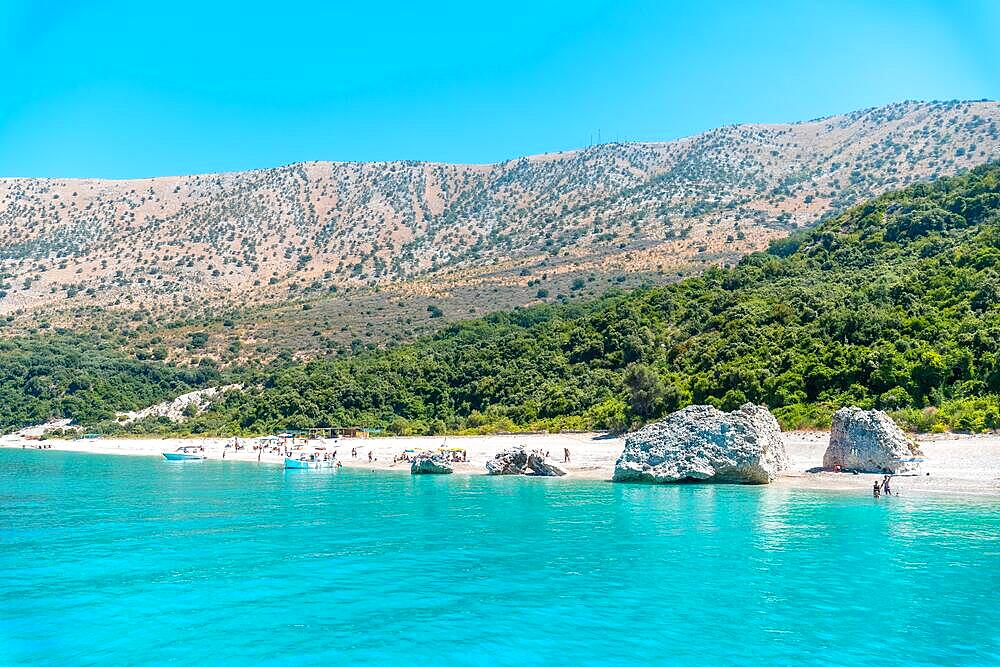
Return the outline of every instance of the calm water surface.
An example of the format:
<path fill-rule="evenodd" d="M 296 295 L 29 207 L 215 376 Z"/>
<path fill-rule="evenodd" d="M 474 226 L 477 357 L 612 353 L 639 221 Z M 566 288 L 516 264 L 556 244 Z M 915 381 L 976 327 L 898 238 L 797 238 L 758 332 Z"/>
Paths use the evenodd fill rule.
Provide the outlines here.
<path fill-rule="evenodd" d="M 695 486 L 647 487 L 593 482 L 356 472 L 294 471 L 237 462 L 169 463 L 155 459 L 0 449 L 0 664 L 134 664 L 564 664 L 991 665 L 1000 664 L 1000 503 L 983 501 L 872 498 L 764 488 Z"/>

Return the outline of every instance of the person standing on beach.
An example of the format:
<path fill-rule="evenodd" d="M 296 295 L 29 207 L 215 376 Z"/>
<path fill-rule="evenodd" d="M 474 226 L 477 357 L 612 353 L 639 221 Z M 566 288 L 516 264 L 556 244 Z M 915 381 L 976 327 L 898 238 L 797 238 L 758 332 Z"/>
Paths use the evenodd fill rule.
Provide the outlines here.
<path fill-rule="evenodd" d="M 882 483 L 882 490 L 883 494 L 887 496 L 891 495 L 890 480 L 891 476 L 886 474 Z"/>
<path fill-rule="evenodd" d="M 567 463 L 570 462 L 570 453 L 569 449 L 564 447 L 564 459 L 563 463 Z"/>
<path fill-rule="evenodd" d="M 372 452 L 370 449 L 368 453 L 368 458 L 369 462 L 372 462 L 373 459 Z"/>
<path fill-rule="evenodd" d="M 876 499 L 880 498 L 881 492 L 881 487 L 880 482 L 876 480 L 873 487 L 873 497 Z"/>

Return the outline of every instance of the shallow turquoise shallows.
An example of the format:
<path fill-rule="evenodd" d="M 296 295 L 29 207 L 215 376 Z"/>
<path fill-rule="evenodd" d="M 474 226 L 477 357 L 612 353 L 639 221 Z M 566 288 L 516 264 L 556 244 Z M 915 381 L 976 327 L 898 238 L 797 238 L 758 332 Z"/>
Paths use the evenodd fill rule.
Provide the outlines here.
<path fill-rule="evenodd" d="M 355 471 L 296 471 L 236 462 L 171 463 L 156 459 L 0 449 L 0 664 L 368 664 L 773 665 L 1000 665 L 1000 504 L 990 501 L 866 497 L 753 487 L 651 487 L 580 481 L 453 476 L 429 477 Z"/>

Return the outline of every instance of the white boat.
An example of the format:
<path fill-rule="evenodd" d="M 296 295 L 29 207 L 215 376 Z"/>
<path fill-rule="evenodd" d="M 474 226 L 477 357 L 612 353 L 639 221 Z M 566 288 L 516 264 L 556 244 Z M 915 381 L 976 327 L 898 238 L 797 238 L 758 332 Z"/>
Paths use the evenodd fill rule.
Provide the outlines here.
<path fill-rule="evenodd" d="M 201 460 L 206 458 L 203 447 L 199 446 L 183 446 L 172 452 L 163 452 L 162 454 L 166 460 L 170 461 Z"/>
<path fill-rule="evenodd" d="M 307 458 L 296 458 L 284 457 L 284 469 L 326 469 L 335 467 L 336 462 L 332 460 L 311 460 Z"/>

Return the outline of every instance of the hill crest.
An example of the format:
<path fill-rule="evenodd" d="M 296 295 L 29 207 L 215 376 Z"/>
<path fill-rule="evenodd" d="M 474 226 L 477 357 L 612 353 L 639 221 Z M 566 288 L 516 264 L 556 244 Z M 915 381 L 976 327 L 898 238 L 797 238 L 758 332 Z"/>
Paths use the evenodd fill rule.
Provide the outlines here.
<path fill-rule="evenodd" d="M 993 102 L 906 102 L 810 121 L 765 125 L 731 125 L 670 142 L 607 144 L 480 165 L 421 162 L 309 162 L 253 171 L 115 181 L 88 179 L 0 179 L 0 314 L 74 327 L 117 312 L 159 325 L 182 318 L 214 316 L 239 308 L 279 308 L 291 303 L 334 300 L 324 311 L 361 308 L 392 297 L 412 304 L 395 316 L 404 320 L 429 307 L 428 300 L 453 305 L 445 313 L 466 316 L 562 295 L 595 294 L 611 285 L 663 282 L 712 264 L 730 263 L 778 238 L 887 190 L 934 177 L 958 173 L 1000 156 L 1000 104 Z"/>

